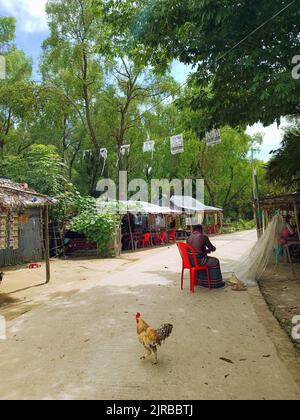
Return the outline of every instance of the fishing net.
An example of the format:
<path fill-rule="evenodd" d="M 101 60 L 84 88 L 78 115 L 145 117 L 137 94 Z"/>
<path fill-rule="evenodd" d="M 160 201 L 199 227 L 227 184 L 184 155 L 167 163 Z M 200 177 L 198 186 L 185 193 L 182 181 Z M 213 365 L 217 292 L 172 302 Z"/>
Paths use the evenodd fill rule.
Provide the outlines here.
<path fill-rule="evenodd" d="M 237 278 L 247 286 L 254 286 L 259 279 L 260 279 L 268 265 L 272 257 L 278 253 L 280 233 L 283 227 L 283 222 L 282 218 L 279 214 L 274 216 L 271 222 L 265 231 L 263 235 L 254 246 L 251 250 L 247 252 L 233 268 L 234 273 Z"/>

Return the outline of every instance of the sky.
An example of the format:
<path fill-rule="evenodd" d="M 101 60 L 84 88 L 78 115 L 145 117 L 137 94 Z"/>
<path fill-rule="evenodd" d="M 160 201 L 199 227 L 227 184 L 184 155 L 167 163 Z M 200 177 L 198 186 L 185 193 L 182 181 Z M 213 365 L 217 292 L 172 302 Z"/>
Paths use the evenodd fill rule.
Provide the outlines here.
<path fill-rule="evenodd" d="M 38 79 L 38 71 L 39 59 L 41 51 L 41 44 L 48 34 L 48 29 L 47 20 L 45 12 L 45 7 L 47 0 L 0 0 L 0 15 L 15 17 L 17 21 L 16 40 L 17 46 L 25 51 L 28 56 L 33 57 L 34 79 Z M 264 142 L 259 153 L 256 157 L 265 161 L 269 159 L 269 152 L 278 148 L 282 140 L 282 129 L 285 124 L 285 120 L 279 129 L 276 124 L 264 128 L 261 124 L 256 124 L 252 127 L 248 127 L 247 132 L 251 135 L 259 132 L 264 134 Z M 172 66 L 172 75 L 179 83 L 183 84 L 186 80 L 191 68 L 176 61 Z"/>

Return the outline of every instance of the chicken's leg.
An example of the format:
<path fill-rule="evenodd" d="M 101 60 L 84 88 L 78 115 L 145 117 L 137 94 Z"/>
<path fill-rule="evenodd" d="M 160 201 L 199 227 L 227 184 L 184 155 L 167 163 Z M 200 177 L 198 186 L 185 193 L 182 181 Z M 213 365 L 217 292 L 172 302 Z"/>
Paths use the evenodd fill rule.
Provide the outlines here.
<path fill-rule="evenodd" d="M 158 364 L 157 349 L 156 345 L 155 347 L 151 347 L 151 349 L 153 353 L 154 357 L 154 361 L 153 363 L 154 365 Z"/>
<path fill-rule="evenodd" d="M 143 344 L 143 346 L 145 350 L 144 355 L 142 355 L 140 359 L 143 360 L 144 360 L 148 357 L 151 356 L 151 350 Z"/>

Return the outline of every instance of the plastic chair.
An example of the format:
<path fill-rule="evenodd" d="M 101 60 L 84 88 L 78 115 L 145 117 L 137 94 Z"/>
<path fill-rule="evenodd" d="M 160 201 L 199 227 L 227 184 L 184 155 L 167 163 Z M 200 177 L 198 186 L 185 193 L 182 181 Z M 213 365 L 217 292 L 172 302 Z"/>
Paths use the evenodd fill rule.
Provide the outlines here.
<path fill-rule="evenodd" d="M 190 284 L 192 284 L 192 266 L 189 257 L 186 247 L 186 244 L 184 243 L 179 242 L 177 245 L 179 251 L 182 259 L 182 264 L 181 283 L 181 290 L 183 290 L 184 282 L 184 272 L 186 269 L 190 270 Z"/>
<path fill-rule="evenodd" d="M 154 241 L 156 245 L 160 244 L 161 243 L 160 238 L 160 233 L 156 233 L 154 236 Z"/>
<path fill-rule="evenodd" d="M 218 226 L 215 224 L 213 224 L 209 229 L 209 233 L 212 234 L 217 234 L 218 232 Z"/>
<path fill-rule="evenodd" d="M 29 263 L 28 266 L 29 269 L 37 269 L 42 267 L 41 263 Z"/>
<path fill-rule="evenodd" d="M 198 271 L 206 271 L 209 289 L 211 289 L 211 281 L 209 272 L 209 268 L 205 265 L 201 266 L 198 264 L 196 252 L 193 247 L 185 243 L 176 243 L 182 258 L 182 262 L 181 285 L 181 290 L 183 290 L 184 270 L 189 268 L 190 272 L 190 291 L 194 294 L 197 274 Z M 190 256 L 194 262 L 193 266 L 190 261 Z"/>
<path fill-rule="evenodd" d="M 166 231 L 161 231 L 163 232 L 160 232 L 159 236 L 159 240 L 160 244 L 166 244 L 167 242 L 167 235 Z"/>
<path fill-rule="evenodd" d="M 145 246 L 151 246 L 151 233 L 145 233 L 142 238 L 142 248 L 145 248 Z"/>
<path fill-rule="evenodd" d="M 168 234 L 168 241 L 170 241 L 170 240 L 174 242 L 175 244 L 176 240 L 176 233 L 177 229 L 175 228 L 171 230 Z"/>

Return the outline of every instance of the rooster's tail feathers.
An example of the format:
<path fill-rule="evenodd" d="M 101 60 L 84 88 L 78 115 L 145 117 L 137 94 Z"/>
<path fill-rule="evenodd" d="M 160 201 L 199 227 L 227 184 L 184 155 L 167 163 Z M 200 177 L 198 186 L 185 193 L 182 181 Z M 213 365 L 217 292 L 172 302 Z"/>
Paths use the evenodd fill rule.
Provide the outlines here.
<path fill-rule="evenodd" d="M 173 329 L 173 325 L 171 324 L 164 324 L 162 327 L 157 330 L 157 334 L 160 342 L 162 342 L 166 340 L 171 334 Z"/>

